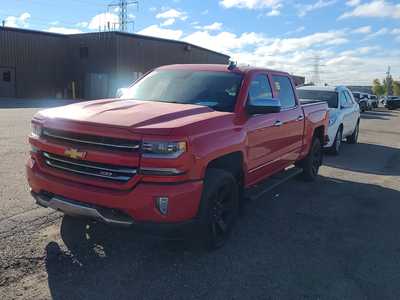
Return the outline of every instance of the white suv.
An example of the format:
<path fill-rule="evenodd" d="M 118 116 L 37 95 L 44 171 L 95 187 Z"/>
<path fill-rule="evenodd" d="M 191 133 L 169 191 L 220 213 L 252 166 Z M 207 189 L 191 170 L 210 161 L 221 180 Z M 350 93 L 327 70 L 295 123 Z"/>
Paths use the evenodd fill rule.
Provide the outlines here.
<path fill-rule="evenodd" d="M 359 130 L 360 118 L 360 109 L 358 104 L 354 99 L 350 90 L 343 86 L 305 86 L 297 88 L 298 96 L 304 104 L 305 103 L 311 101 L 324 101 L 328 103 L 329 109 L 329 129 L 328 127 L 329 142 L 325 147 L 330 149 L 333 154 L 339 154 L 342 140 L 346 138 L 347 142 L 353 144 L 357 143 Z"/>

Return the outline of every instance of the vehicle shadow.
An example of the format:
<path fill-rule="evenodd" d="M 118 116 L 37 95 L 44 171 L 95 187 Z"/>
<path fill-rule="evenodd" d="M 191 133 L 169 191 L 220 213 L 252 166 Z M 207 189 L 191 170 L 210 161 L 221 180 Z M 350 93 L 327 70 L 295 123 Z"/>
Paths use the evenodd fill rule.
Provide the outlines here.
<path fill-rule="evenodd" d="M 361 114 L 361 119 L 373 119 L 386 120 L 390 120 L 390 117 L 394 117 L 397 115 L 394 113 L 392 113 L 388 111 L 379 110 L 376 110 L 372 111 L 367 111 Z"/>
<path fill-rule="evenodd" d="M 61 106 L 79 102 L 79 100 L 75 100 L 53 99 L 23 99 L 11 98 L 13 99 L 0 98 L 0 109 L 4 109 L 27 108 L 48 108 Z"/>
<path fill-rule="evenodd" d="M 316 183 L 301 183 L 297 180 L 290 181 L 260 199 L 248 203 L 246 212 L 240 219 L 229 243 L 223 248 L 210 253 L 204 252 L 182 242 L 165 241 L 141 236 L 131 231 L 88 223 L 84 226 L 78 226 L 66 218 L 63 223 L 61 234 L 64 243 L 50 242 L 46 249 L 46 264 L 49 288 L 53 299 L 219 299 L 383 299 L 389 296 L 395 299 L 400 297 L 398 270 L 400 266 L 398 257 L 400 246 L 400 233 L 393 228 L 399 228 L 400 195 L 399 191 L 375 185 L 347 181 L 321 176 Z"/>
<path fill-rule="evenodd" d="M 333 156 L 327 155 L 324 159 L 324 165 L 331 167 L 357 172 L 379 175 L 398 176 L 400 175 L 400 149 L 382 145 L 362 143 L 359 143 L 354 145 L 349 145 L 343 144 L 341 151 L 339 156 Z"/>

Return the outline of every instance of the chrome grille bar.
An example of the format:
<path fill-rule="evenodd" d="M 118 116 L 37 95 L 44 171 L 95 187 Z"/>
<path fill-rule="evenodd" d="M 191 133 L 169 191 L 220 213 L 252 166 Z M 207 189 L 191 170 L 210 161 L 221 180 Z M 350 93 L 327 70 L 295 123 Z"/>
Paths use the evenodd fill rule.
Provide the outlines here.
<path fill-rule="evenodd" d="M 43 155 L 46 165 L 50 166 L 50 167 L 82 175 L 90 176 L 105 179 L 124 182 L 129 181 L 137 172 L 137 168 L 123 168 L 115 166 L 105 165 L 97 163 L 90 162 L 77 160 L 67 159 L 47 153 L 48 152 L 43 152 Z"/>
<path fill-rule="evenodd" d="M 45 128 L 43 131 L 43 135 L 51 138 L 63 140 L 71 142 L 80 143 L 90 145 L 100 146 L 104 147 L 121 149 L 126 150 L 137 150 L 140 148 L 140 144 L 137 142 L 130 145 L 124 144 L 126 145 L 120 144 L 114 144 L 102 142 L 93 141 L 85 139 L 84 137 L 80 137 L 78 138 L 60 134 L 61 133 L 56 133 L 51 130 Z"/>
<path fill-rule="evenodd" d="M 77 161 L 66 160 L 58 157 L 56 157 L 44 151 L 43 155 L 47 158 L 64 163 L 71 164 L 77 166 L 99 170 L 107 171 L 111 172 L 124 173 L 133 175 L 137 173 L 136 169 L 120 168 L 101 167 L 93 165 L 87 164 L 85 162 Z"/>

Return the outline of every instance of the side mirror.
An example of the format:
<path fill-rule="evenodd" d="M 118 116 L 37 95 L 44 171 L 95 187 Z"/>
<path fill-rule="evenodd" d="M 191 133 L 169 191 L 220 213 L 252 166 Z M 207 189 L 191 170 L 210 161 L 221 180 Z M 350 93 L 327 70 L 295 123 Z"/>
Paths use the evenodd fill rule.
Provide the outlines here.
<path fill-rule="evenodd" d="M 117 98 L 121 98 L 125 93 L 128 89 L 129 88 L 119 88 L 118 90 L 117 88 L 116 96 Z"/>
<path fill-rule="evenodd" d="M 281 111 L 281 104 L 279 100 L 280 99 L 257 99 L 253 100 L 249 97 L 247 104 L 247 112 L 252 115 L 259 114 L 277 113 Z"/>

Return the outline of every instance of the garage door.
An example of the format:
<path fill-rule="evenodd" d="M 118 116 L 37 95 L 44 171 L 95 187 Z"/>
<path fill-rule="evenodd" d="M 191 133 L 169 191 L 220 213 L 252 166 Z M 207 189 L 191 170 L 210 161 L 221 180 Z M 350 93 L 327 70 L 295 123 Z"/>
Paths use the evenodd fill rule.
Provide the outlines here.
<path fill-rule="evenodd" d="M 0 67 L 0 97 L 15 97 L 15 70 L 14 68 Z"/>

